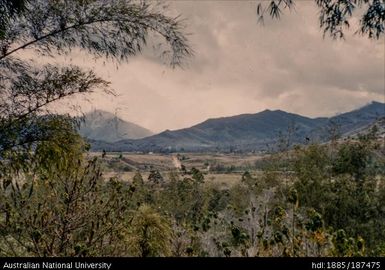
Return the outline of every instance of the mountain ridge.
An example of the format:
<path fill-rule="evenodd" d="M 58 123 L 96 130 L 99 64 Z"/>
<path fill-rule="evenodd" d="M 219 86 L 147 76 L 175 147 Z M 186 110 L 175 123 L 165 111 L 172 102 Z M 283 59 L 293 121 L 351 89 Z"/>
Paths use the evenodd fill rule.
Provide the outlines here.
<path fill-rule="evenodd" d="M 107 142 L 111 143 L 119 141 L 125 139 L 138 139 L 146 137 L 153 135 L 153 132 L 138 125 L 134 123 L 122 120 L 116 115 L 109 112 L 104 111 L 100 110 L 95 110 L 84 115 L 80 125 L 79 132 L 82 136 L 92 140 L 98 140 Z"/>
<path fill-rule="evenodd" d="M 194 151 L 266 151 L 270 148 L 274 148 L 281 136 L 291 136 L 290 140 L 296 144 L 306 143 L 309 141 L 317 141 L 322 142 L 328 140 L 328 131 L 332 124 L 337 126 L 340 130 L 341 136 L 345 136 L 369 125 L 385 115 L 385 104 L 377 102 L 373 102 L 357 109 L 331 117 L 322 117 L 312 118 L 279 110 L 266 110 L 253 114 L 244 114 L 227 117 L 213 118 L 204 121 L 188 128 L 173 130 L 166 130 L 158 134 L 140 139 L 132 140 L 121 140 L 112 144 L 101 142 L 93 141 L 93 150 L 120 151 L 163 152 Z"/>

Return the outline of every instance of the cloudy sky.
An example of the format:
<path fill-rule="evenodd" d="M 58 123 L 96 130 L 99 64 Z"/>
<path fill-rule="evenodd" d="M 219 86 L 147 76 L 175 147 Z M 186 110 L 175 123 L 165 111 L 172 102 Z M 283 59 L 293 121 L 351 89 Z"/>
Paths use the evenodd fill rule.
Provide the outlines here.
<path fill-rule="evenodd" d="M 114 64 L 91 61 L 86 55 L 75 60 L 84 66 L 96 68 L 97 72 L 111 82 L 117 97 L 96 93 L 89 97 L 90 102 L 82 103 L 84 110 L 99 109 L 117 113 L 119 117 L 136 123 L 156 132 L 188 127 L 210 118 L 235 115 L 245 113 L 255 113 L 265 109 L 280 109 L 312 117 L 333 115 L 359 107 L 373 100 L 384 102 L 384 40 L 371 41 L 363 37 L 353 35 L 354 30 L 346 34 L 346 41 L 334 41 L 327 37 L 323 38 L 322 32 L 319 28 L 317 10 L 313 1 L 297 1 L 295 11 L 286 13 L 280 21 L 266 20 L 264 26 L 257 24 L 255 1 L 171 1 L 169 9 L 170 14 L 180 13 L 185 20 L 186 30 L 196 55 L 187 61 L 183 69 L 172 69 L 165 65 L 149 52 L 131 59 L 117 69 Z"/>

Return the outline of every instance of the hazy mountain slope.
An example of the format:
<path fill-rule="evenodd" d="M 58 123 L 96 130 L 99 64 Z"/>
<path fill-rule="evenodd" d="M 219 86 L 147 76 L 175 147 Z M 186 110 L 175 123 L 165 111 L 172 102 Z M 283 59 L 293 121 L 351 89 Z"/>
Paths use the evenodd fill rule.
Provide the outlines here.
<path fill-rule="evenodd" d="M 81 135 L 89 139 L 94 140 L 98 140 L 108 142 L 115 142 L 120 140 L 129 139 L 138 139 L 153 135 L 152 132 L 136 124 L 129 122 L 127 122 L 117 117 L 113 113 L 97 110 L 92 112 L 85 115 L 84 123 L 82 124 L 79 131 Z"/>
<path fill-rule="evenodd" d="M 365 127 L 385 116 L 385 104 L 377 102 L 371 102 L 371 103 L 361 108 L 330 118 L 330 120 L 334 121 L 340 127 L 340 131 L 342 135 L 347 135 Z"/>
<path fill-rule="evenodd" d="M 322 118 L 313 119 L 281 111 L 273 111 L 267 110 L 262 112 L 254 114 L 247 114 L 230 117 L 211 119 L 189 128 L 173 131 L 168 130 L 153 136 L 138 140 L 123 140 L 112 145 L 99 143 L 97 148 L 105 147 L 110 150 L 135 151 L 196 151 L 211 150 L 228 151 L 234 149 L 245 151 L 248 149 L 253 150 L 260 150 L 268 144 L 272 144 L 281 133 L 285 133 L 290 126 L 297 126 L 294 141 L 304 141 L 307 133 L 319 126 L 325 123 L 326 119 Z"/>
<path fill-rule="evenodd" d="M 349 137 L 352 138 L 356 138 L 361 135 L 365 135 L 371 133 L 374 127 L 375 127 L 377 131 L 376 133 L 379 138 L 385 138 L 385 116 L 383 117 L 378 119 L 378 120 L 367 125 L 344 134 L 343 138 Z"/>
<path fill-rule="evenodd" d="M 104 149 L 112 151 L 212 151 L 258 151 L 267 150 L 277 145 L 277 142 L 282 135 L 287 137 L 290 132 L 290 141 L 293 143 L 304 143 L 310 140 L 325 141 L 329 138 L 328 130 L 331 122 L 336 123 L 342 135 L 344 136 L 362 129 L 374 122 L 378 120 L 381 116 L 385 116 L 385 104 L 373 102 L 372 103 L 359 109 L 330 118 L 310 118 L 278 110 L 274 111 L 267 110 L 254 114 L 246 114 L 235 116 L 210 119 L 192 127 L 173 131 L 168 130 L 152 136 L 136 140 L 124 140 L 111 144 L 100 142 L 93 142 L 93 150 L 99 150 Z"/>

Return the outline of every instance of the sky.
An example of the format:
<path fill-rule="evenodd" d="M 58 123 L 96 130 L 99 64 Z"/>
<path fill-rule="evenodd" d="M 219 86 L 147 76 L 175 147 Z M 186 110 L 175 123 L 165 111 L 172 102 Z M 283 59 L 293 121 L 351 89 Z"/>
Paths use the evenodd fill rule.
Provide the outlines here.
<path fill-rule="evenodd" d="M 319 26 L 317 9 L 313 1 L 297 1 L 294 11 L 288 12 L 277 22 L 266 17 L 264 25 L 257 23 L 256 8 L 257 3 L 253 1 L 185 1 L 170 1 L 168 11 L 172 15 L 180 14 L 184 19 L 185 29 L 195 56 L 186 60 L 182 68 L 173 69 L 166 65 L 150 50 L 145 50 L 143 54 L 130 58 L 128 62 L 120 65 L 94 60 L 83 53 L 77 55 L 75 62 L 81 66 L 95 69 L 97 73 L 110 82 L 117 96 L 109 95 L 99 92 L 87 96 L 87 101 L 79 98 L 72 102 L 80 104 L 84 112 L 95 109 L 99 109 L 115 113 L 122 119 L 136 123 L 155 132 L 160 132 L 167 129 L 173 130 L 192 126 L 207 119 L 249 113 L 254 113 L 267 109 L 279 109 L 311 117 L 331 116 L 357 108 L 374 100 L 384 102 L 384 76 L 385 72 L 384 49 L 384 40 L 371 40 L 354 34 L 354 28 L 346 33 L 346 40 L 333 40 L 324 36 Z"/>

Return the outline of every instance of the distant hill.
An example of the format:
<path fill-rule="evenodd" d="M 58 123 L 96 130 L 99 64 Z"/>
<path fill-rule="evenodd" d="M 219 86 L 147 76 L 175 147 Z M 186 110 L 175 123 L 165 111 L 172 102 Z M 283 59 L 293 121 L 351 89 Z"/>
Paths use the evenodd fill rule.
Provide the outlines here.
<path fill-rule="evenodd" d="M 377 102 L 373 102 L 359 109 L 354 110 L 350 112 L 344 113 L 331 118 L 337 125 L 340 125 L 340 131 L 343 136 L 347 136 L 371 124 L 376 121 L 385 116 L 385 104 Z"/>
<path fill-rule="evenodd" d="M 379 138 L 385 138 L 385 117 L 383 117 L 368 125 L 361 128 L 357 129 L 354 131 L 348 133 L 346 137 L 352 138 L 356 138 L 360 135 L 365 135 L 370 133 L 371 131 L 372 133 L 373 128 L 376 127 L 376 133 Z"/>
<path fill-rule="evenodd" d="M 188 128 L 172 131 L 167 130 L 159 134 L 141 139 L 133 140 L 123 140 L 113 143 L 100 142 L 93 141 L 93 150 L 124 151 L 160 152 L 177 151 L 219 151 L 223 152 L 244 151 L 263 151 L 275 149 L 280 138 L 290 137 L 290 143 L 302 144 L 311 141 L 317 141 L 321 142 L 329 140 L 330 134 L 330 130 L 334 125 L 341 136 L 349 136 L 349 134 L 354 134 L 375 122 L 385 115 L 385 104 L 373 102 L 357 110 L 328 118 L 310 118 L 299 115 L 278 110 L 267 110 L 254 114 L 245 114 L 229 117 L 225 117 L 207 120 L 197 125 Z"/>
<path fill-rule="evenodd" d="M 88 113 L 84 116 L 84 121 L 81 125 L 79 131 L 82 136 L 92 140 L 102 141 L 106 142 L 111 143 L 126 139 L 138 139 L 153 135 L 151 131 L 133 123 L 125 121 L 119 118 L 115 115 L 111 113 L 99 110 L 95 110 L 95 111 Z"/>

